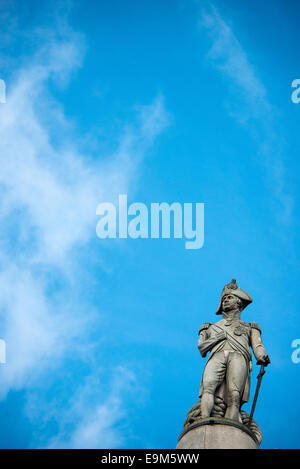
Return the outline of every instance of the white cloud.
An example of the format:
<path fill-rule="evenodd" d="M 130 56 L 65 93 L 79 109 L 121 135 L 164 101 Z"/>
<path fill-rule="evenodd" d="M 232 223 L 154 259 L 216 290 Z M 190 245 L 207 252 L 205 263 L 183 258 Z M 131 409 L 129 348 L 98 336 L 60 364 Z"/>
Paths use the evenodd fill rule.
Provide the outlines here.
<path fill-rule="evenodd" d="M 275 212 L 277 220 L 286 224 L 291 223 L 293 204 L 293 199 L 286 184 L 286 171 L 283 157 L 284 149 L 284 141 L 278 136 L 277 125 L 273 116 L 278 114 L 268 99 L 267 91 L 248 55 L 236 36 L 231 26 L 224 19 L 216 7 L 210 2 L 209 7 L 200 9 L 199 27 L 205 29 L 211 40 L 211 47 L 207 55 L 208 61 L 219 70 L 227 81 L 231 90 L 230 100 L 227 104 L 229 114 L 236 119 L 239 123 L 247 126 L 251 134 L 256 140 L 258 147 L 258 155 L 267 170 L 268 181 L 270 189 L 276 202 Z"/>
<path fill-rule="evenodd" d="M 87 379 L 70 402 L 70 406 L 60 422 L 60 427 L 57 435 L 52 438 L 48 446 L 50 448 L 65 448 L 69 449 L 78 448 L 117 448 L 122 446 L 126 441 L 125 435 L 123 434 L 121 425 L 124 424 L 127 412 L 122 396 L 124 393 L 129 394 L 135 392 L 136 384 L 136 378 L 131 371 L 120 366 L 113 370 L 112 377 L 111 388 L 106 398 L 99 402 L 98 393 L 102 386 L 101 380 L 95 374 Z"/>
<path fill-rule="evenodd" d="M 268 106 L 266 99 L 266 89 L 256 75 L 254 68 L 249 61 L 247 55 L 230 27 L 224 20 L 216 8 L 212 4 L 210 10 L 203 10 L 201 16 L 200 25 L 206 28 L 212 39 L 212 46 L 208 53 L 208 58 L 213 61 L 216 66 L 229 78 L 236 84 L 243 93 L 245 99 L 249 98 L 253 102 L 253 106 L 259 99 L 259 105 Z"/>
<path fill-rule="evenodd" d="M 120 141 L 119 150 L 104 162 L 98 156 L 81 153 L 75 140 L 68 139 L 69 123 L 61 107 L 49 94 L 49 80 L 66 84 L 83 60 L 82 38 L 65 25 L 57 36 L 48 30 L 43 44 L 33 57 L 28 58 L 27 64 L 15 72 L 15 82 L 10 83 L 6 105 L 0 105 L 0 160 L 1 164 L 0 183 L 1 200 L 0 209 L 1 230 L 0 243 L 0 311 L 2 323 L 1 337 L 7 341 L 7 364 L 1 368 L 1 396 L 3 400 L 10 390 L 28 390 L 33 393 L 58 368 L 63 365 L 65 358 L 71 350 L 76 358 L 76 350 L 85 345 L 94 326 L 95 314 L 88 312 L 83 299 L 76 296 L 76 286 L 84 275 L 86 266 L 77 264 L 73 273 L 75 249 L 79 246 L 84 246 L 95 237 L 96 218 L 95 211 L 99 201 L 112 200 L 119 194 L 135 190 L 134 177 L 139 163 L 152 143 L 168 123 L 168 117 L 163 105 L 163 100 L 160 96 L 150 106 L 140 107 L 140 122 L 125 130 L 122 136 L 115 136 Z M 97 403 L 95 412 L 84 406 L 77 408 L 78 423 L 69 446 L 92 446 L 106 435 L 107 443 L 115 438 L 113 426 L 118 418 L 121 396 L 113 392 L 106 403 Z M 52 138 L 54 129 L 67 136 L 64 145 L 54 145 Z M 58 294 L 50 293 L 54 279 L 59 279 L 63 285 Z M 32 414 L 44 411 L 37 397 L 35 407 L 31 405 L 28 410 Z M 108 425 L 103 424 L 108 405 L 114 416 Z M 69 413 L 68 403 L 65 412 L 57 418 L 64 419 Z M 124 372 L 119 380 L 129 381 Z M 40 415 L 40 422 L 46 416 Z"/>

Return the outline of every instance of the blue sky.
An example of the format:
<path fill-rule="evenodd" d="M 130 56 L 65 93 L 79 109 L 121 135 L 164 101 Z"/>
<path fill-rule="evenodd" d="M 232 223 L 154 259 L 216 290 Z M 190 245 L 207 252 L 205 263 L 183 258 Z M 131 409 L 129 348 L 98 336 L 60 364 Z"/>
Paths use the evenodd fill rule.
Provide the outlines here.
<path fill-rule="evenodd" d="M 6 104 L 0 104 L 0 156 L 1 160 L 0 311 L 1 336 L 7 344 L 7 363 L 0 366 L 0 447 L 9 448 L 174 448 L 188 410 L 197 400 L 201 376 L 205 362 L 197 351 L 197 334 L 201 323 L 217 321 L 215 313 L 223 286 L 233 278 L 253 297 L 253 303 L 243 313 L 243 320 L 259 322 L 271 363 L 264 378 L 255 416 L 263 432 L 263 448 L 300 448 L 299 405 L 300 364 L 292 363 L 292 340 L 300 338 L 298 302 L 299 268 L 299 106 L 291 101 L 291 82 L 300 76 L 298 51 L 300 2 L 295 0 L 235 1 L 116 1 L 0 1 L 1 40 L 0 45 L 0 78 L 6 82 Z M 115 202 L 119 194 L 128 194 L 128 202 L 142 202 L 149 206 L 153 202 L 201 202 L 205 204 L 205 243 L 201 250 L 185 250 L 183 239 L 99 239 L 96 235 L 96 206 L 102 202 Z M 258 369 L 254 365 L 250 402 L 243 407 L 250 412 Z"/>

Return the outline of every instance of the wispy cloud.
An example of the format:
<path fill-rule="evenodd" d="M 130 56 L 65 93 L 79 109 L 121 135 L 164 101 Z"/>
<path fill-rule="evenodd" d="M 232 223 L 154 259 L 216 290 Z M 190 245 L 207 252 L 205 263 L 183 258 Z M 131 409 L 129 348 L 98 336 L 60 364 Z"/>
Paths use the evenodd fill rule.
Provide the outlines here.
<path fill-rule="evenodd" d="M 256 108 L 259 113 L 269 109 L 269 105 L 266 94 L 266 89 L 256 74 L 254 67 L 250 62 L 248 56 L 230 27 L 221 16 L 215 6 L 210 5 L 211 8 L 202 10 L 199 24 L 206 29 L 212 41 L 212 45 L 207 55 L 208 59 L 213 62 L 216 67 L 237 87 L 237 91 L 241 93 L 243 98 L 252 105 L 252 111 Z"/>
<path fill-rule="evenodd" d="M 111 370 L 111 380 L 106 397 L 100 391 L 103 387 L 101 369 L 86 378 L 82 385 L 78 387 L 77 392 L 69 399 L 69 405 L 65 411 L 58 417 L 61 407 L 57 405 L 57 399 L 52 402 L 47 402 L 47 408 L 44 410 L 52 417 L 54 416 L 58 423 L 58 432 L 47 443 L 47 448 L 119 448 L 126 444 L 126 431 L 130 433 L 129 425 L 125 423 L 128 411 L 127 405 L 123 397 L 124 394 L 129 395 L 136 394 L 138 387 L 136 378 L 133 372 L 125 368 L 120 366 Z M 42 444 L 45 437 L 41 434 L 38 438 Z M 28 405 L 29 408 L 33 400 L 32 398 Z"/>
<path fill-rule="evenodd" d="M 206 7 L 200 8 L 199 27 L 206 31 L 211 41 L 211 47 L 207 54 L 207 59 L 222 75 L 228 84 L 230 92 L 226 103 L 229 114 L 241 124 L 246 125 L 250 132 L 257 142 L 258 148 L 257 155 L 266 168 L 270 187 L 277 205 L 274 210 L 279 221 L 287 224 L 291 223 L 293 204 L 293 199 L 286 184 L 286 171 L 284 161 L 284 140 L 278 136 L 278 125 L 274 116 L 277 112 L 269 101 L 267 90 L 262 81 L 253 62 L 235 34 L 232 27 L 222 16 L 220 12 L 213 3 L 209 3 Z M 277 208 L 280 203 L 280 210 Z"/>
<path fill-rule="evenodd" d="M 103 161 L 100 155 L 82 153 L 72 131 L 72 140 L 69 136 L 69 123 L 62 108 L 49 93 L 49 82 L 67 84 L 82 63 L 84 55 L 84 39 L 65 24 L 57 30 L 47 31 L 40 46 L 21 68 L 16 69 L 9 87 L 6 104 L 0 106 L 0 158 L 1 162 L 0 185 L 1 198 L 0 211 L 1 228 L 0 247 L 0 307 L 2 327 L 1 333 L 7 344 L 7 364 L 1 368 L 1 398 L 4 399 L 10 390 L 27 390 L 29 397 L 33 392 L 35 399 L 27 409 L 29 418 L 37 413 L 39 417 L 36 421 L 43 422 L 49 409 L 41 405 L 38 388 L 54 380 L 72 352 L 72 359 L 80 360 L 81 349 L 88 346 L 98 317 L 88 309 L 79 293 L 81 281 L 89 267 L 87 254 L 85 263 L 76 262 L 76 249 L 87 245 L 95 236 L 95 209 L 100 201 L 114 199 L 119 194 L 135 190 L 134 178 L 138 166 L 155 139 L 168 125 L 168 115 L 164 108 L 162 96 L 155 99 L 152 104 L 140 107 L 139 118 L 116 137 L 120 148 Z M 119 390 L 133 380 L 130 371 L 121 369 L 116 386 L 102 403 L 98 401 L 91 407 L 87 398 L 82 405 L 74 404 L 70 394 L 75 393 L 79 401 L 89 393 L 88 389 L 98 371 L 98 365 L 91 365 L 90 377 L 84 390 L 75 382 L 63 409 L 56 416 L 61 434 L 54 439 L 50 436 L 51 446 L 94 447 L 101 445 L 117 446 L 122 437 L 114 433 L 114 426 L 119 417 L 122 397 Z M 73 434 L 67 440 L 62 426 L 72 413 Z M 55 132 L 65 135 L 63 144 L 52 143 Z M 110 411 L 109 423 L 103 423 Z"/>

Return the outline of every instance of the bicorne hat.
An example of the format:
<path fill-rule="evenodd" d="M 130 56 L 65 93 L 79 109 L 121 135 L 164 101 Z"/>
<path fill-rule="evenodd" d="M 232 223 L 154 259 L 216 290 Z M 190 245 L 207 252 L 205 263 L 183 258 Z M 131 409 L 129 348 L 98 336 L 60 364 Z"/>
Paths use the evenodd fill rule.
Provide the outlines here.
<path fill-rule="evenodd" d="M 243 309 L 247 307 L 252 301 L 252 299 L 248 293 L 239 288 L 237 284 L 235 279 L 232 279 L 232 280 L 229 284 L 225 285 L 221 294 L 221 296 L 218 308 L 216 314 L 222 314 L 222 303 L 223 297 L 227 294 L 232 294 L 236 296 L 242 300 L 243 302 Z"/>

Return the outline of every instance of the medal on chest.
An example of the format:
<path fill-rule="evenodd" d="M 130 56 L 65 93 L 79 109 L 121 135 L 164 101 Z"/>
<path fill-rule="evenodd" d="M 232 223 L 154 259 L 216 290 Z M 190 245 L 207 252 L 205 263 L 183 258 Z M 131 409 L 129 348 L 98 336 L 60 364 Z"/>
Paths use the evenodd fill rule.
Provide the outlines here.
<path fill-rule="evenodd" d="M 247 334 L 248 332 L 248 328 L 240 323 L 239 323 L 235 326 L 234 321 L 231 319 L 227 319 L 224 324 L 225 327 L 229 327 L 233 325 L 233 332 L 236 336 L 240 336 L 243 334 Z"/>

